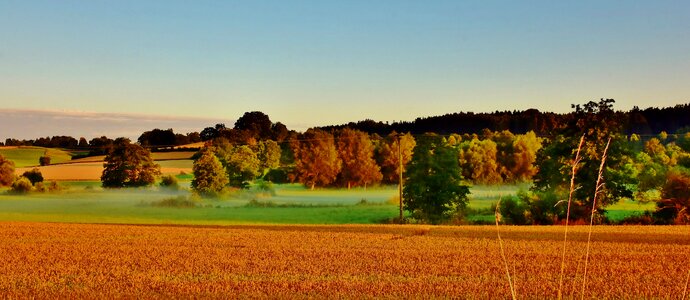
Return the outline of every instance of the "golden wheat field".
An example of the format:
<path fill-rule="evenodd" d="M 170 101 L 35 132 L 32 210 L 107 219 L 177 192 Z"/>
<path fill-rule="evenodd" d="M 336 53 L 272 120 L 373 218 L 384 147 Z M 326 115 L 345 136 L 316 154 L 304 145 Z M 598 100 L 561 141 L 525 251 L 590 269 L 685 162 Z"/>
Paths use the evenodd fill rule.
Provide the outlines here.
<path fill-rule="evenodd" d="M 510 298 L 510 291 L 496 236 L 496 227 L 443 227 L 378 225 L 313 226 L 288 225 L 231 226 L 227 227 L 102 225 L 5 222 L 0 225 L 0 291 L 4 298 L 159 298 L 182 297 L 252 298 L 259 297 L 294 298 Z M 585 298 L 681 298 L 690 264 L 690 228 L 681 226 L 669 227 L 628 227 L 595 227 Z M 501 227 L 506 254 L 515 283 L 517 298 L 550 298 L 557 295 L 563 227 Z M 580 298 L 581 260 L 586 239 L 586 227 L 571 227 L 563 294 L 568 298 Z"/>

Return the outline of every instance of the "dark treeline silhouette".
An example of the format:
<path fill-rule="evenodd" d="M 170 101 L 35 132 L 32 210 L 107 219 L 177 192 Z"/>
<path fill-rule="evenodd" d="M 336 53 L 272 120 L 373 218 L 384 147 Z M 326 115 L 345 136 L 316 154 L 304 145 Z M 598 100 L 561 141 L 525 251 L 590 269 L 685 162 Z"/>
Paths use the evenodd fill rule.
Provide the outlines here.
<path fill-rule="evenodd" d="M 413 134 L 422 134 L 428 132 L 443 134 L 460 133 L 479 134 L 485 129 L 493 131 L 500 131 L 507 130 L 516 134 L 522 134 L 532 131 L 541 136 L 549 136 L 577 116 L 573 113 L 560 114 L 549 112 L 541 112 L 535 108 L 522 111 L 497 111 L 490 113 L 461 112 L 415 119 L 414 121 L 405 121 L 389 123 L 385 122 L 378 122 L 370 119 L 346 124 L 320 127 L 327 130 L 350 128 L 381 135 L 386 135 L 393 131 L 400 132 L 409 132 Z M 616 111 L 616 118 L 622 121 L 624 133 L 630 134 L 635 133 L 639 135 L 653 135 L 662 132 L 673 133 L 690 126 L 690 104 L 683 104 L 672 107 L 659 108 L 653 107 L 642 109 L 635 107 L 629 111 Z"/>

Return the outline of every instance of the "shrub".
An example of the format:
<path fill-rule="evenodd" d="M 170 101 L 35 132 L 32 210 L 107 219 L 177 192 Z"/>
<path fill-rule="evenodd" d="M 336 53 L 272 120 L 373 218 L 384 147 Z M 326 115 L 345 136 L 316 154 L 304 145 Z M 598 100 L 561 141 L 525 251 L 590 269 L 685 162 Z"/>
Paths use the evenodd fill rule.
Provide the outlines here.
<path fill-rule="evenodd" d="M 653 216 L 661 222 L 669 224 L 673 223 L 678 224 L 690 224 L 690 172 L 680 169 L 670 171 L 667 175 L 666 180 L 661 192 L 662 200 L 657 201 L 657 209 Z"/>
<path fill-rule="evenodd" d="M 51 164 L 51 160 L 50 156 L 42 156 L 39 158 L 39 162 L 40 166 L 47 166 Z"/>
<path fill-rule="evenodd" d="M 268 194 L 271 196 L 275 196 L 276 194 L 274 186 L 272 182 L 263 180 L 257 180 L 256 183 L 256 190 L 264 194 Z"/>
<path fill-rule="evenodd" d="M 530 223 L 528 216 L 529 207 L 516 196 L 507 196 L 501 198 L 499 210 L 506 224 L 521 225 L 525 225 Z"/>
<path fill-rule="evenodd" d="M 48 191 L 48 187 L 42 182 L 36 182 L 38 183 L 34 184 L 34 188 L 36 192 L 44 193 Z"/>
<path fill-rule="evenodd" d="M 0 155 L 0 186 L 10 186 L 13 182 L 15 178 L 14 172 L 15 170 L 15 166 L 14 162 L 11 161 Z"/>
<path fill-rule="evenodd" d="M 34 168 L 31 170 L 27 171 L 22 174 L 22 178 L 23 177 L 27 178 L 30 181 L 32 185 L 35 185 L 36 183 L 43 182 L 44 179 L 41 172 L 38 168 Z"/>
<path fill-rule="evenodd" d="M 642 214 L 637 214 L 626 217 L 618 222 L 619 225 L 650 225 L 655 224 L 655 220 L 652 215 L 649 211 L 646 211 Z"/>
<path fill-rule="evenodd" d="M 166 175 L 161 178 L 160 186 L 165 188 L 174 189 L 178 189 L 179 187 L 178 181 L 176 177 L 172 175 Z"/>
<path fill-rule="evenodd" d="M 269 170 L 265 176 L 262 178 L 265 180 L 280 184 L 283 183 L 289 183 L 288 174 L 288 170 L 284 169 L 280 168 L 282 169 L 273 169 Z"/>
<path fill-rule="evenodd" d="M 11 187 L 11 191 L 18 194 L 24 194 L 30 192 L 33 186 L 32 185 L 30 180 L 25 177 L 19 177 L 18 179 L 13 182 Z"/>
<path fill-rule="evenodd" d="M 60 191 L 64 188 L 63 187 L 59 185 L 57 181 L 51 181 L 50 183 L 40 182 L 36 182 L 38 183 L 34 184 L 34 189 L 38 192 L 55 192 Z"/>
<path fill-rule="evenodd" d="M 197 202 L 184 196 L 179 196 L 177 197 L 167 198 L 159 201 L 155 201 L 151 203 L 152 206 L 159 207 L 163 207 L 186 208 L 193 208 L 197 207 Z"/>

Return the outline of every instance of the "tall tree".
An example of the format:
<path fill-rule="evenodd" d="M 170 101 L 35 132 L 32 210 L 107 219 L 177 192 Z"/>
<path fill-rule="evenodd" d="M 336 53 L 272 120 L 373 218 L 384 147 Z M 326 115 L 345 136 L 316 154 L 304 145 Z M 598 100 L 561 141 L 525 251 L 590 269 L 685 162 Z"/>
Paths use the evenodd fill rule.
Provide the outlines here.
<path fill-rule="evenodd" d="M 160 175 L 160 166 L 154 163 L 149 151 L 136 144 L 132 144 L 129 139 L 123 138 L 117 138 L 113 146 L 105 158 L 104 167 L 101 178 L 103 187 L 109 188 L 132 187 L 145 186 L 153 184 L 157 175 Z"/>
<path fill-rule="evenodd" d="M 298 139 L 293 139 L 290 144 L 294 154 L 295 162 L 295 172 L 298 181 L 313 189 L 317 186 L 325 186 L 334 182 L 342 167 L 342 163 L 338 156 L 333 135 L 320 129 L 309 129 Z"/>
<path fill-rule="evenodd" d="M 466 207 L 468 202 L 469 187 L 461 184 L 462 178 L 461 172 L 457 157 L 457 150 L 445 143 L 441 137 L 428 134 L 418 139 L 411 162 L 407 167 L 403 195 L 405 209 L 411 212 L 418 218 L 425 219 L 432 223 L 438 223 L 448 219 L 456 212 Z"/>
<path fill-rule="evenodd" d="M 363 132 L 346 128 L 338 131 L 337 150 L 343 165 L 339 178 L 342 184 L 349 188 L 352 186 L 366 186 L 372 184 L 378 183 L 382 180 L 382 175 L 379 167 L 374 159 L 374 147 L 368 135 Z"/>
<path fill-rule="evenodd" d="M 532 131 L 530 131 L 522 135 L 516 135 L 513 143 L 512 164 L 507 166 L 512 176 L 512 181 L 519 182 L 525 182 L 531 180 L 538 170 L 534 165 L 538 151 L 542 148 L 542 140 Z"/>
<path fill-rule="evenodd" d="M 416 142 L 413 136 L 409 133 L 403 135 L 398 138 L 398 133 L 392 132 L 381 142 L 378 150 L 377 151 L 377 159 L 379 163 L 383 177 L 383 182 L 391 184 L 399 184 L 400 161 L 402 156 L 403 172 L 411 160 L 413 155 L 413 150 L 416 146 Z"/>
<path fill-rule="evenodd" d="M 193 190 L 202 195 L 209 196 L 215 196 L 222 191 L 229 182 L 225 169 L 219 160 L 213 152 L 211 148 L 206 147 L 201 150 L 201 156 L 194 161 L 193 168 L 194 179 L 192 181 L 191 186 Z"/>
<path fill-rule="evenodd" d="M 251 112 L 247 112 L 241 117 L 236 121 L 234 128 L 238 130 L 245 130 L 251 133 L 252 136 L 259 140 L 270 139 L 273 133 L 272 130 L 272 123 L 269 116 L 259 111 L 255 111 Z"/>
<path fill-rule="evenodd" d="M 497 151 L 496 143 L 489 139 L 480 140 L 475 138 L 471 140 L 463 141 L 460 145 L 459 158 L 459 162 L 462 168 L 463 176 L 474 183 L 483 184 L 497 184 L 503 182 L 499 170 L 498 164 L 496 159 Z"/>
<path fill-rule="evenodd" d="M 538 153 L 536 163 L 539 169 L 534 178 L 533 191 L 564 193 L 569 189 L 571 175 L 569 169 L 573 159 L 580 137 L 584 135 L 585 141 L 581 153 L 581 165 L 574 180 L 578 186 L 574 193 L 571 217 L 575 219 L 583 219 L 590 216 L 586 213 L 592 210 L 592 202 L 595 191 L 601 156 L 609 138 L 611 139 L 606 162 L 607 166 L 604 171 L 605 184 L 597 199 L 597 207 L 600 212 L 607 206 L 616 202 L 623 197 L 632 197 L 632 191 L 631 187 L 635 182 L 628 164 L 630 154 L 627 139 L 622 133 L 622 125 L 613 108 L 614 99 L 603 99 L 598 102 L 589 102 L 583 105 L 573 105 L 574 111 L 572 118 L 568 124 L 557 132 L 556 136 L 544 147 Z"/>
<path fill-rule="evenodd" d="M 281 153 L 281 149 L 278 143 L 272 140 L 266 140 L 258 143 L 256 147 L 257 148 L 256 152 L 258 157 L 259 163 L 259 172 L 262 176 L 272 169 L 277 169 L 280 165 Z"/>
<path fill-rule="evenodd" d="M 167 146 L 176 145 L 176 136 L 172 129 L 162 130 L 157 128 L 150 131 L 147 131 L 141 134 L 138 139 L 138 143 L 143 146 Z"/>
<path fill-rule="evenodd" d="M 233 147 L 229 152 L 226 158 L 226 167 L 228 178 L 230 181 L 230 185 L 236 187 L 247 187 L 249 181 L 256 179 L 260 172 L 260 162 L 255 152 L 247 145 Z"/>
<path fill-rule="evenodd" d="M 14 162 L 7 159 L 4 156 L 0 155 L 0 186 L 10 186 L 14 180 L 15 176 L 14 171 L 15 173 L 15 166 Z"/>

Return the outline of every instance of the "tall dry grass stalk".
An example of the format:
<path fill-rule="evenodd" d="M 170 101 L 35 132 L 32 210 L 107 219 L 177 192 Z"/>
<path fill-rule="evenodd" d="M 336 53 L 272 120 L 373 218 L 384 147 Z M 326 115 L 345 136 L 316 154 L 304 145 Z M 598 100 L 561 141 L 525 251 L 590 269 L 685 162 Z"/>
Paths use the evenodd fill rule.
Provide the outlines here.
<path fill-rule="evenodd" d="M 583 279 L 581 293 L 581 299 L 584 299 L 587 276 L 588 260 L 590 249 L 591 239 L 593 227 L 593 223 L 594 215 L 596 211 L 597 197 L 601 192 L 604 185 L 603 181 L 603 174 L 605 163 L 607 156 L 607 152 L 611 141 L 610 137 L 607 142 L 606 146 L 603 152 L 594 194 L 593 199 L 590 221 L 589 227 L 588 238 L 586 246 L 585 262 L 584 264 Z"/>
<path fill-rule="evenodd" d="M 686 280 L 685 285 L 681 299 L 682 300 L 686 299 L 685 298 L 688 286 L 688 282 L 690 281 L 690 269 L 686 278 Z"/>
<path fill-rule="evenodd" d="M 577 150 L 575 158 L 572 164 L 572 172 L 570 185 L 569 196 L 567 204 L 567 210 L 565 228 L 563 247 L 562 256 L 560 278 L 559 277 L 558 299 L 562 299 L 563 278 L 565 270 L 565 261 L 567 241 L 570 212 L 572 198 L 575 188 L 575 176 L 577 172 L 577 167 L 581 159 L 580 154 L 584 141 L 584 133 L 580 140 Z"/>
<path fill-rule="evenodd" d="M 510 287 L 512 298 L 513 300 L 517 299 L 513 282 L 509 269 L 508 263 L 506 258 L 502 241 L 500 234 L 500 228 L 499 224 L 501 217 L 500 211 L 499 211 L 501 199 L 499 197 L 499 201 L 497 203 L 495 213 L 495 220 L 498 239 L 502 258 L 505 266 L 506 272 Z"/>

